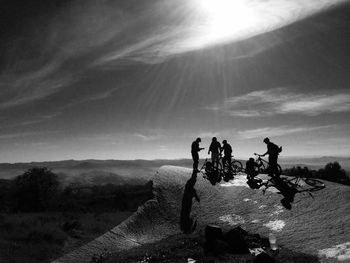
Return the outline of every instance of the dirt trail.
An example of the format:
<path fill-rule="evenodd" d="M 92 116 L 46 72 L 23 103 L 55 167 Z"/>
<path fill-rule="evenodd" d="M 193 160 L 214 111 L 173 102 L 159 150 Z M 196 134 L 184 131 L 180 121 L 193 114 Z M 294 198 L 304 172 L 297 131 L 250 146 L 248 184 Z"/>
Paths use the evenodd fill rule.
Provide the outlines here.
<path fill-rule="evenodd" d="M 326 188 L 314 193 L 314 199 L 307 195 L 297 195 L 291 211 L 282 207 L 280 203 L 281 196 L 273 191 L 268 191 L 264 194 L 259 190 L 253 190 L 247 187 L 244 175 L 239 175 L 231 182 L 213 186 L 199 174 L 195 187 L 201 200 L 200 204 L 193 200 L 192 215 L 198 219 L 198 229 L 202 228 L 209 223 L 214 223 L 225 229 L 229 229 L 233 226 L 240 225 L 250 232 L 257 233 L 267 236 L 270 232 L 274 232 L 279 244 L 299 252 L 320 256 L 320 262 L 337 262 L 341 260 L 345 262 L 350 262 L 350 205 L 350 187 L 329 182 L 326 182 Z M 54 263 L 79 262 L 90 262 L 93 255 L 108 252 L 115 252 L 155 241 L 180 232 L 179 225 L 179 218 L 184 187 L 192 172 L 189 168 L 171 166 L 162 166 L 153 178 L 155 199 L 148 202 L 143 206 L 131 217 L 102 236 L 78 249 L 54 261 Z"/>

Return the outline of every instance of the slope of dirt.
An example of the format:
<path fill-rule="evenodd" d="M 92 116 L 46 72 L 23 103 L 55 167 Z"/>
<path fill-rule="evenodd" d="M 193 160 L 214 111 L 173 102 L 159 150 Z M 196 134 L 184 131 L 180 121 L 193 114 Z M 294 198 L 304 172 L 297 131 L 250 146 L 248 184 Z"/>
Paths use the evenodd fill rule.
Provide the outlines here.
<path fill-rule="evenodd" d="M 245 175 L 239 175 L 233 181 L 213 186 L 199 174 L 195 187 L 200 198 L 200 204 L 193 200 L 192 215 L 198 219 L 197 229 L 201 230 L 209 223 L 217 224 L 227 231 L 234 226 L 239 225 L 251 233 L 257 233 L 267 237 L 272 232 L 274 232 L 280 245 L 297 252 L 318 256 L 321 262 L 350 261 L 349 243 L 350 239 L 350 187 L 326 181 L 326 188 L 314 193 L 314 199 L 307 195 L 298 194 L 291 210 L 284 209 L 280 204 L 281 196 L 273 191 L 266 191 L 265 195 L 261 190 L 251 190 L 246 184 Z M 179 222 L 181 203 L 184 187 L 192 172 L 189 168 L 169 166 L 162 166 L 153 178 L 155 199 L 147 202 L 131 217 L 99 238 L 53 262 L 90 262 L 93 256 L 109 252 L 113 253 L 154 242 L 172 235 L 180 233 Z"/>

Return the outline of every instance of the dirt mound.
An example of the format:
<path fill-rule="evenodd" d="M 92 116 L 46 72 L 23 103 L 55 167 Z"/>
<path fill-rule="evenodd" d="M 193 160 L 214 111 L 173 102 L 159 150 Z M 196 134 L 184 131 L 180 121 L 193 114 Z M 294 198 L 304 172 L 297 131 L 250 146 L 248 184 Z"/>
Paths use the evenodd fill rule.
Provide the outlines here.
<path fill-rule="evenodd" d="M 273 232 L 277 238 L 277 243 L 299 252 L 320 256 L 320 262 L 331 262 L 336 261 L 337 257 L 349 259 L 348 250 L 336 253 L 322 253 L 328 249 L 345 244 L 350 241 L 350 235 L 347 231 L 350 227 L 350 187 L 327 182 L 325 189 L 314 193 L 314 199 L 308 195 L 296 195 L 292 210 L 285 210 L 280 203 L 281 196 L 275 192 L 267 191 L 264 195 L 261 190 L 251 190 L 246 183 L 245 175 L 238 175 L 233 181 L 213 186 L 199 174 L 195 187 L 200 198 L 200 203 L 194 202 L 191 213 L 198 221 L 197 229 L 203 229 L 208 224 L 215 224 L 226 230 L 239 225 L 250 232 L 266 236 Z M 156 241 L 172 235 L 180 233 L 179 222 L 181 203 L 184 187 L 192 172 L 190 169 L 170 166 L 163 166 L 155 175 L 153 179 L 154 192 L 155 198 L 139 208 L 137 212 L 125 221 L 102 236 L 54 262 L 89 262 L 94 255 L 109 252 L 113 253 Z"/>

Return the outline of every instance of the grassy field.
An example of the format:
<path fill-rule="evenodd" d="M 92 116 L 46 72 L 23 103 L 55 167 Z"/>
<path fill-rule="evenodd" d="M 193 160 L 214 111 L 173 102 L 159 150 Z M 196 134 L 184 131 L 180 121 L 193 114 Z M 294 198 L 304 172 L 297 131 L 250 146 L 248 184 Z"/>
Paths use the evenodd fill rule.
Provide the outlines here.
<path fill-rule="evenodd" d="M 48 262 L 94 239 L 123 221 L 133 213 L 131 212 L 116 212 L 114 213 L 102 213 L 98 214 L 86 213 L 82 214 L 76 213 L 34 213 L 0 214 L 0 262 L 8 263 L 23 262 L 31 263 Z"/>

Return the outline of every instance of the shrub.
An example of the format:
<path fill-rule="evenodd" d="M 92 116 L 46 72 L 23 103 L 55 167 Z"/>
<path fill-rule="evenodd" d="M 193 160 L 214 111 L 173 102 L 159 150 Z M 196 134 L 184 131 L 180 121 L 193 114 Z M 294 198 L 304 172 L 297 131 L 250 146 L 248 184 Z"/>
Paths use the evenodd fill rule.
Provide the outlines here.
<path fill-rule="evenodd" d="M 340 164 L 338 162 L 335 162 L 331 163 L 327 163 L 323 169 L 315 170 L 311 170 L 306 167 L 302 168 L 300 166 L 291 168 L 292 169 L 286 169 L 282 172 L 286 175 L 290 176 L 294 176 L 311 177 L 318 178 L 334 182 L 350 185 L 350 179 L 348 175 L 346 174 L 345 170 L 341 168 Z"/>
<path fill-rule="evenodd" d="M 35 167 L 28 170 L 23 174 L 16 177 L 13 184 L 16 203 L 15 210 L 28 212 L 29 211 L 35 212 L 48 210 L 50 204 L 57 194 L 58 190 L 59 183 L 56 174 L 55 174 L 45 167 Z"/>
<path fill-rule="evenodd" d="M 318 178 L 320 178 L 331 181 L 346 184 L 350 184 L 350 180 L 346 173 L 344 169 L 342 169 L 340 164 L 337 162 L 332 162 L 334 163 L 329 163 L 322 169 L 318 170 L 317 175 Z"/>

